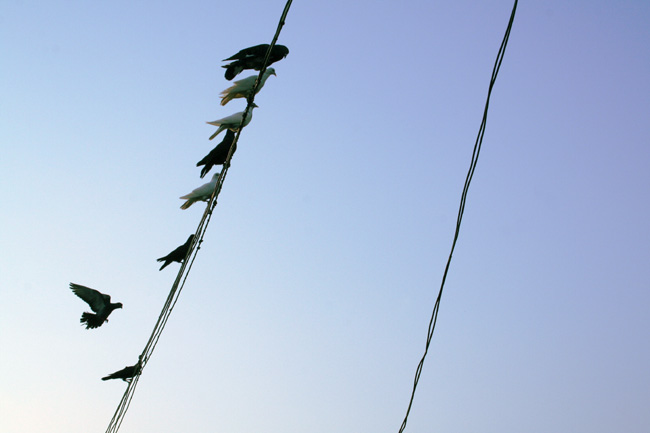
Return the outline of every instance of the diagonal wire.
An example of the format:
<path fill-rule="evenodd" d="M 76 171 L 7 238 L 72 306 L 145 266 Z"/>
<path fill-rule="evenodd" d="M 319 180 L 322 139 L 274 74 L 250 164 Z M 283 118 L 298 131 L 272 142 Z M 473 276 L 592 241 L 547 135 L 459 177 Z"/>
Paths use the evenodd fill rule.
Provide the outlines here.
<path fill-rule="evenodd" d="M 117 433 L 129 408 L 141 373 L 151 356 L 156 346 L 164 328 L 183 288 L 198 252 L 212 215 L 213 211 L 217 204 L 217 198 L 221 191 L 238 140 L 245 120 L 254 102 L 254 98 L 262 76 L 266 70 L 271 51 L 278 39 L 293 0 L 288 0 L 282 14 L 275 34 L 266 54 L 263 64 L 254 86 L 247 99 L 248 103 L 242 117 L 242 121 L 239 127 L 219 176 L 213 193 L 209 200 L 203 215 L 195 233 L 195 237 L 183 261 L 151 335 L 142 353 L 139 357 L 139 366 L 138 373 L 130 380 L 105 433 Z"/>
<path fill-rule="evenodd" d="M 469 187 L 475 171 L 478 160 L 485 131 L 490 98 L 505 52 L 516 11 L 518 1 L 515 0 L 505 34 L 498 52 L 490 81 L 482 120 L 473 150 L 470 166 L 465 182 L 461 196 L 455 232 L 450 252 L 443 275 L 441 284 L 437 298 L 435 302 L 429 324 L 424 353 L 416 369 L 415 377 L 411 395 L 406 414 L 399 431 L 401 433 L 405 430 L 419 380 L 436 325 L 440 303 L 445 283 L 458 237 L 460 232 L 460 228 L 465 207 Z"/>

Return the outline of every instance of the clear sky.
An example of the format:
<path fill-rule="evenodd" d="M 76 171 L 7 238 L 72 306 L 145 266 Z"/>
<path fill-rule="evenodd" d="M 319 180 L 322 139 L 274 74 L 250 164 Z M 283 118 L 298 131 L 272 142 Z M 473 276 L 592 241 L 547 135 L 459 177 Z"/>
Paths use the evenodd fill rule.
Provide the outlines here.
<path fill-rule="evenodd" d="M 279 41 L 291 49 L 256 99 L 255 117 L 243 133 L 210 227 L 180 299 L 140 380 L 121 433 L 362 433 L 397 432 L 406 410 L 416 366 L 423 352 L 427 326 L 451 244 L 459 199 L 481 117 L 491 70 L 512 8 L 512 1 L 335 1 L 293 3 Z M 0 429 L 4 433 L 104 432 L 125 388 L 123 381 L 101 381 L 100 377 L 136 362 L 150 334 L 180 265 L 174 263 L 159 273 L 157 259 L 184 242 L 200 221 L 203 203 L 181 211 L 179 197 L 204 183 L 195 164 L 216 144 L 207 140 L 215 128 L 204 123 L 244 109 L 243 99 L 220 107 L 218 94 L 228 86 L 220 61 L 245 47 L 271 41 L 285 1 L 4 1 L 0 7 L 0 195 L 0 241 L 4 249 L 0 277 Z M 649 258 L 650 2 L 646 1 L 521 1 L 493 96 L 483 148 L 469 196 L 462 230 L 447 281 L 436 330 L 407 428 L 407 432 L 646 433 L 650 424 L 650 262 Z M 70 281 L 96 288 L 124 304 L 101 329 L 86 331 L 78 319 L 87 306 L 68 289 Z"/>

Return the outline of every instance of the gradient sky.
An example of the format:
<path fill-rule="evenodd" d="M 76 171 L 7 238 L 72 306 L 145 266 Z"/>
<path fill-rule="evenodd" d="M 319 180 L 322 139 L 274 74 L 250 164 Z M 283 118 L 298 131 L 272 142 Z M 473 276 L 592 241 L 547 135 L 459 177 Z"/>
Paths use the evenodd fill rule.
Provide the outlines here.
<path fill-rule="evenodd" d="M 279 40 L 291 50 L 257 97 L 255 117 L 243 133 L 215 213 L 183 293 L 146 368 L 120 431 L 126 433 L 362 433 L 397 432 L 402 421 L 452 238 L 459 199 L 481 117 L 492 67 L 512 8 L 512 1 L 294 2 Z M 218 94 L 227 87 L 220 61 L 245 47 L 271 41 L 285 1 L 5 1 L 0 5 L 0 191 L 3 198 L 0 239 L 4 249 L 0 279 L 0 431 L 8 433 L 104 432 L 126 386 L 100 377 L 134 363 L 146 344 L 179 267 L 175 263 L 159 273 L 157 259 L 184 242 L 200 221 L 204 204 L 182 211 L 178 197 L 204 183 L 195 164 L 214 147 L 208 122 L 244 109 L 243 99 L 220 107 Z M 650 1 L 550 1 L 520 3 L 501 71 L 493 93 L 484 143 L 443 297 L 437 326 L 406 432 L 646 433 L 650 424 L 650 293 L 649 227 Z M 86 305 L 69 291 L 69 282 L 92 286 L 124 304 L 101 329 L 86 331 L 77 322 Z"/>

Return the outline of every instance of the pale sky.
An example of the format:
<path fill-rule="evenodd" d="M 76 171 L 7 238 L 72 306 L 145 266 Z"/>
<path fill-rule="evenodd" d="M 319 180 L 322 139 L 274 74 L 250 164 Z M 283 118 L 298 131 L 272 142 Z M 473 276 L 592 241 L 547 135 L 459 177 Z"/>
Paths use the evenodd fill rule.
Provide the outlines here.
<path fill-rule="evenodd" d="M 512 7 L 511 1 L 294 2 L 278 42 L 291 50 L 256 98 L 255 118 L 243 132 L 214 215 L 181 297 L 140 380 L 121 433 L 362 433 L 397 432 L 406 411 L 415 369 L 424 349 L 427 326 L 453 236 L 459 200 L 481 118 L 491 71 Z M 180 266 L 176 262 L 160 272 L 157 259 L 183 243 L 201 220 L 203 203 L 182 211 L 180 197 L 205 182 L 195 164 L 217 144 L 207 140 L 215 128 L 204 123 L 245 109 L 241 98 L 220 107 L 219 93 L 231 84 L 224 79 L 221 60 L 248 46 L 271 42 L 285 1 L 4 1 L 0 7 L 0 192 L 4 198 L 0 236 L 5 251 L 0 274 L 0 430 L 4 433 L 104 432 L 127 385 L 121 381 L 100 381 L 100 377 L 137 362 Z M 438 322 L 406 432 L 646 433 L 650 424 L 650 278 L 649 227 L 650 1 L 564 1 L 520 2 L 501 71 L 492 95 L 486 134 L 442 301 Z M 99 330 L 85 330 L 78 321 L 87 306 L 68 289 L 69 282 L 90 286 L 125 304 Z"/>

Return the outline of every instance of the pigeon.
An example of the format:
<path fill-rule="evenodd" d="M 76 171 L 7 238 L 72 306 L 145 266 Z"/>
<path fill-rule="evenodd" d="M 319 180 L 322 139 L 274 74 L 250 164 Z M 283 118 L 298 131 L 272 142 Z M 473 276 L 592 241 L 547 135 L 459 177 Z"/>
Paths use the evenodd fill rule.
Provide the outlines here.
<path fill-rule="evenodd" d="M 229 129 L 236 132 L 239 128 L 240 123 L 241 124 L 244 111 L 238 112 L 224 118 L 209 122 L 205 122 L 211 125 L 218 126 L 220 127 L 217 130 L 209 139 L 211 140 L 215 137 L 222 131 L 225 129 Z M 249 112 L 243 125 L 244 127 L 248 125 L 252 119 L 253 109 L 259 107 L 254 103 L 253 103 Z"/>
<path fill-rule="evenodd" d="M 108 317 L 114 309 L 120 308 L 124 307 L 122 303 L 111 303 L 109 295 L 103 294 L 96 290 L 80 285 L 74 283 L 70 283 L 70 289 L 80 298 L 85 301 L 96 314 L 84 312 L 81 317 L 80 322 L 86 325 L 86 329 L 92 329 L 100 327 L 105 321 L 108 321 Z"/>
<path fill-rule="evenodd" d="M 138 363 L 132 366 L 128 366 L 123 369 L 108 375 L 100 379 L 104 381 L 112 379 L 121 379 L 126 382 L 130 383 L 132 378 L 140 374 L 141 364 L 141 360 L 142 356 L 140 356 Z"/>
<path fill-rule="evenodd" d="M 235 81 L 233 85 L 221 93 L 222 98 L 221 105 L 224 106 L 233 99 L 238 98 L 248 98 L 254 86 L 258 76 L 257 75 L 253 75 L 241 80 Z M 272 75 L 277 76 L 274 68 L 269 68 L 264 72 L 259 85 L 256 90 L 255 94 L 259 93 L 269 76 Z"/>
<path fill-rule="evenodd" d="M 212 151 L 196 164 L 197 167 L 204 165 L 203 169 L 201 171 L 200 177 L 202 178 L 211 170 L 214 165 L 220 165 L 225 163 L 231 146 L 232 146 L 235 136 L 235 132 L 227 129 L 226 135 L 222 142 L 217 145 Z M 233 155 L 236 150 L 236 144 L 233 150 Z"/>
<path fill-rule="evenodd" d="M 156 260 L 159 262 L 164 262 L 160 269 L 161 270 L 173 262 L 182 262 L 185 258 L 195 236 L 194 234 L 190 235 L 185 244 L 178 247 L 166 256 L 160 258 Z"/>
<path fill-rule="evenodd" d="M 224 60 L 225 61 L 235 60 L 234 61 L 221 67 L 226 68 L 225 77 L 229 82 L 231 80 L 244 70 L 249 69 L 260 71 L 263 65 L 264 59 L 269 46 L 268 44 L 263 44 L 243 49 L 236 54 Z M 268 61 L 267 66 L 282 59 L 288 55 L 289 50 L 286 46 L 280 45 L 275 45 L 271 51 Z"/>
<path fill-rule="evenodd" d="M 215 189 L 219 175 L 221 173 L 215 173 L 212 178 L 211 181 L 195 189 L 190 193 L 184 196 L 179 198 L 188 200 L 181 206 L 181 209 L 186 209 L 190 207 L 194 202 L 199 201 L 208 201 L 212 195 Z"/>

